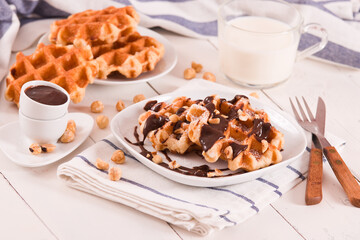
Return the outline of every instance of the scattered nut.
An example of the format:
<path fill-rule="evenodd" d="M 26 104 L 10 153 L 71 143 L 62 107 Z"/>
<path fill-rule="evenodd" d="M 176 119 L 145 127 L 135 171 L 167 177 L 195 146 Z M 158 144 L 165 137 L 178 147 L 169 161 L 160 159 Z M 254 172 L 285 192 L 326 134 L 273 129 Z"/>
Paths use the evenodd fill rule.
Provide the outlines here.
<path fill-rule="evenodd" d="M 103 170 L 108 170 L 109 168 L 109 163 L 108 163 L 104 161 L 100 158 L 98 158 L 97 157 L 96 162 L 95 164 L 98 169 Z"/>
<path fill-rule="evenodd" d="M 74 120 L 69 120 L 67 124 L 66 130 L 67 129 L 75 133 L 76 131 L 76 124 Z"/>
<path fill-rule="evenodd" d="M 39 144 L 35 143 L 34 143 L 30 145 L 29 150 L 33 155 L 37 155 L 41 153 L 42 152 L 41 147 Z"/>
<path fill-rule="evenodd" d="M 125 155 L 123 151 L 121 150 L 117 150 L 112 154 L 111 159 L 112 161 L 117 164 L 123 164 L 125 161 Z"/>
<path fill-rule="evenodd" d="M 222 171 L 216 168 L 214 169 L 216 170 L 207 173 L 207 177 L 211 177 L 210 178 L 212 177 L 219 176 L 223 175 Z"/>
<path fill-rule="evenodd" d="M 121 169 L 117 167 L 111 167 L 109 170 L 109 171 L 108 175 L 110 180 L 115 181 L 116 181 L 120 180 L 122 173 Z"/>
<path fill-rule="evenodd" d="M 73 141 L 75 137 L 75 133 L 69 129 L 66 129 L 64 133 L 60 138 L 59 141 L 63 143 L 68 143 Z"/>
<path fill-rule="evenodd" d="M 154 154 L 156 155 L 153 155 L 152 161 L 157 164 L 163 163 L 162 162 L 162 157 L 160 155 Z"/>
<path fill-rule="evenodd" d="M 97 115 L 96 122 L 97 124 L 100 129 L 103 129 L 107 127 L 109 123 L 109 120 L 107 116 L 103 115 L 99 115 L 98 117 Z"/>
<path fill-rule="evenodd" d="M 216 168 L 215 169 L 215 174 L 216 176 L 220 176 L 223 175 L 223 172 L 220 170 Z"/>
<path fill-rule="evenodd" d="M 215 75 L 209 72 L 206 72 L 204 73 L 202 78 L 209 81 L 214 82 L 216 82 L 216 78 Z"/>
<path fill-rule="evenodd" d="M 143 94 L 139 94 L 135 96 L 134 95 L 133 102 L 136 103 L 142 101 L 146 99 L 144 95 Z"/>
<path fill-rule="evenodd" d="M 233 150 L 231 146 L 228 146 L 224 149 L 224 153 L 226 157 L 226 159 L 230 159 L 229 160 L 233 158 Z"/>
<path fill-rule="evenodd" d="M 259 99 L 259 97 L 258 93 L 254 92 L 250 93 L 249 95 L 258 99 Z"/>
<path fill-rule="evenodd" d="M 147 158 L 151 158 L 149 157 L 151 156 L 148 152 L 146 156 Z"/>
<path fill-rule="evenodd" d="M 184 74 L 184 79 L 188 80 L 192 79 L 196 77 L 196 71 L 192 68 L 187 68 L 187 70 L 186 68 L 184 72 L 183 76 Z"/>
<path fill-rule="evenodd" d="M 211 118 L 207 121 L 211 124 L 219 124 L 220 122 L 220 118 Z"/>
<path fill-rule="evenodd" d="M 54 151 L 56 147 L 55 145 L 51 144 L 42 144 L 41 147 L 41 151 L 45 153 L 49 153 Z"/>
<path fill-rule="evenodd" d="M 123 101 L 121 100 L 119 100 L 116 104 L 116 109 L 118 112 L 122 111 L 125 107 L 125 105 Z"/>
<path fill-rule="evenodd" d="M 203 66 L 202 65 L 195 62 L 192 62 L 191 66 L 195 71 L 197 73 L 201 72 L 203 68 Z"/>
<path fill-rule="evenodd" d="M 261 139 L 262 149 L 262 153 L 263 153 L 267 150 L 269 146 L 268 142 L 264 139 L 262 141 Z"/>
<path fill-rule="evenodd" d="M 91 108 L 91 112 L 96 113 L 100 113 L 104 110 L 104 106 L 102 102 L 100 101 L 94 101 L 91 105 L 90 110 Z"/>
<path fill-rule="evenodd" d="M 180 165 L 174 160 L 169 163 L 169 168 L 171 169 L 175 169 L 180 167 Z"/>
<path fill-rule="evenodd" d="M 249 116 L 244 112 L 240 109 L 236 112 L 238 113 L 239 120 L 243 121 L 247 121 L 249 118 Z"/>

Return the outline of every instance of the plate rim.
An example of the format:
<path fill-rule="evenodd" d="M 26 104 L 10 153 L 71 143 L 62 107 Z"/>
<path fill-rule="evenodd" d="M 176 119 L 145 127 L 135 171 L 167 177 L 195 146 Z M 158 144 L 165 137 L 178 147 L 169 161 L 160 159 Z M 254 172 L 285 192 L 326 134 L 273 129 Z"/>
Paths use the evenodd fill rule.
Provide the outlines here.
<path fill-rule="evenodd" d="M 173 54 L 173 58 L 172 62 L 168 64 L 168 66 L 166 70 L 154 76 L 143 79 L 135 80 L 120 81 L 116 80 L 99 79 L 95 77 L 93 84 L 109 86 L 128 85 L 143 83 L 149 82 L 157 79 L 166 75 L 173 70 L 177 63 L 178 59 L 177 53 L 175 48 L 168 39 L 155 31 L 148 28 L 137 25 L 137 30 L 140 34 L 144 35 L 148 35 L 154 38 L 163 44 L 165 48 L 165 54 L 160 60 L 157 64 L 159 64 L 165 58 L 166 54 Z M 40 37 L 38 43 L 48 44 L 52 44 L 48 39 L 50 31 L 48 31 Z M 142 75 L 140 74 L 138 77 Z"/>
<path fill-rule="evenodd" d="M 200 178 L 196 176 L 189 176 L 169 170 L 149 160 L 143 156 L 126 142 L 122 134 L 116 132 L 116 123 L 122 115 L 133 109 L 139 108 L 141 106 L 147 101 L 168 98 L 168 100 L 182 94 L 177 93 L 178 89 L 173 92 L 152 97 L 128 107 L 128 111 L 121 111 L 114 116 L 110 124 L 110 128 L 112 133 L 115 137 L 134 157 L 151 170 L 167 178 L 180 183 L 192 186 L 203 187 L 228 186 L 239 183 L 250 181 L 258 177 L 262 176 L 270 171 L 275 171 L 284 165 L 289 165 L 303 154 L 306 149 L 307 142 L 304 130 L 300 127 L 293 117 L 286 112 L 277 109 L 270 105 L 248 95 L 250 94 L 245 94 L 252 101 L 259 103 L 265 107 L 272 110 L 286 119 L 298 132 L 304 147 L 296 155 L 279 163 L 260 169 L 242 174 L 221 178 Z M 209 92 L 210 89 L 201 89 L 197 91 L 191 90 L 188 93 L 200 93 Z M 239 181 L 239 179 L 244 178 L 244 174 L 251 179 L 243 181 Z M 233 92 L 225 90 L 220 90 L 221 93 L 233 94 Z"/>
<path fill-rule="evenodd" d="M 89 136 L 93 128 L 94 124 L 94 119 L 88 114 L 80 112 L 70 112 L 72 113 L 68 113 L 71 118 L 71 115 L 81 115 L 87 118 L 88 118 L 88 123 L 90 123 L 89 129 L 87 133 L 85 134 L 83 139 L 77 143 L 70 149 L 67 152 L 60 154 L 56 157 L 48 160 L 47 161 L 43 161 L 33 164 L 29 163 L 29 164 L 19 161 L 18 161 L 11 155 L 9 155 L 8 151 L 4 151 L 2 145 L 0 145 L 0 149 L 8 159 L 19 166 L 31 168 L 40 167 L 46 166 L 56 162 L 62 159 L 77 149 L 81 144 L 85 142 L 85 141 Z M 0 132 L 3 128 L 7 128 L 11 125 L 14 125 L 19 124 L 19 121 L 15 121 L 8 123 L 0 127 Z"/>

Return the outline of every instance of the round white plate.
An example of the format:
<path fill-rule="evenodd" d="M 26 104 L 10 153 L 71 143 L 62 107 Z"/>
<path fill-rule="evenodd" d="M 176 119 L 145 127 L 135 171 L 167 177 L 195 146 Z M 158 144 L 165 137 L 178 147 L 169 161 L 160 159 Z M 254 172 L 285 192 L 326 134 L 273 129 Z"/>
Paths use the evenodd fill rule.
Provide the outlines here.
<path fill-rule="evenodd" d="M 125 147 L 132 155 L 145 165 L 154 171 L 172 180 L 188 185 L 206 187 L 210 187 L 230 185 L 248 181 L 255 179 L 271 171 L 273 171 L 289 164 L 300 156 L 304 151 L 306 147 L 306 139 L 303 129 L 295 122 L 291 116 L 285 113 L 263 103 L 255 98 L 249 97 L 252 107 L 259 109 L 264 109 L 268 114 L 273 125 L 284 134 L 285 142 L 284 150 L 282 151 L 283 161 L 277 164 L 269 166 L 265 168 L 250 172 L 229 176 L 214 178 L 201 177 L 185 175 L 156 164 L 140 154 L 140 148 L 128 143 L 125 139 L 125 137 L 131 141 L 136 142 L 133 134 L 134 127 L 138 125 L 138 118 L 140 114 L 144 112 L 143 108 L 146 102 L 150 100 L 156 100 L 159 102 L 170 102 L 175 98 L 181 96 L 190 97 L 194 99 L 203 99 L 208 95 L 217 94 L 222 98 L 231 99 L 235 96 L 234 92 L 212 91 L 194 90 L 181 91 L 177 90 L 176 95 L 173 93 L 162 95 L 137 103 L 126 108 L 115 116 L 111 122 L 111 130 L 114 135 Z M 191 168 L 195 166 L 199 166 L 205 164 L 209 165 L 211 169 L 222 169 L 227 168 L 227 163 L 221 160 L 214 163 L 209 163 L 195 154 L 182 155 L 176 154 L 169 154 L 170 158 L 183 166 Z M 146 139 L 144 147 L 150 151 L 155 151 L 150 142 Z M 165 157 L 160 153 L 163 157 L 163 161 L 166 162 Z M 140 140 L 142 140 L 142 135 L 140 132 Z"/>
<path fill-rule="evenodd" d="M 139 26 L 138 25 L 137 29 L 140 34 L 144 36 L 148 36 L 154 38 L 158 41 L 163 44 L 165 49 L 165 53 L 162 59 L 160 60 L 152 71 L 143 73 L 136 78 L 128 79 L 124 77 L 118 76 L 120 77 L 110 77 L 107 79 L 99 79 L 95 78 L 94 83 L 104 85 L 115 85 L 134 84 L 143 82 L 147 82 L 158 78 L 165 75 L 171 71 L 175 66 L 177 62 L 177 57 L 175 49 L 167 39 L 161 35 L 156 32 L 146 28 Z M 39 43 L 43 43 L 47 45 L 52 43 L 48 40 L 49 32 L 40 38 Z"/>
<path fill-rule="evenodd" d="M 67 143 L 56 143 L 56 148 L 53 152 L 36 155 L 32 155 L 29 150 L 30 143 L 21 132 L 18 121 L 7 124 L 0 128 L 0 148 L 10 160 L 19 165 L 26 167 L 38 167 L 47 165 L 56 162 L 69 154 L 84 142 L 89 135 L 93 127 L 94 121 L 92 117 L 84 113 L 69 113 L 69 118 L 74 120 L 76 124 L 76 136 L 73 142 Z"/>

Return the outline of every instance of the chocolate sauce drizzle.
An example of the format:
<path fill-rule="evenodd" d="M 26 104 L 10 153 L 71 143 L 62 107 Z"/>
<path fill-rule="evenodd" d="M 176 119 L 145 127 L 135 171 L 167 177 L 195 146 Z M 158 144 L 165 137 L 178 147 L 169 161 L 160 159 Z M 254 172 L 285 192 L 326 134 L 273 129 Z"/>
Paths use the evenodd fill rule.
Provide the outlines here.
<path fill-rule="evenodd" d="M 150 100 L 152 101 L 148 101 L 145 105 L 143 109 L 146 111 L 150 110 L 157 102 L 157 100 Z"/>
<path fill-rule="evenodd" d="M 233 158 L 236 158 L 239 154 L 247 149 L 248 145 L 244 145 L 238 144 L 234 142 L 230 143 L 230 145 L 233 151 Z"/>
<path fill-rule="evenodd" d="M 168 155 L 168 151 L 166 149 L 165 151 L 161 151 L 164 155 L 168 163 L 164 162 L 160 163 L 159 165 L 173 171 L 186 175 L 188 175 L 200 177 L 207 177 L 207 173 L 212 171 L 213 173 L 214 169 L 211 169 L 209 165 L 203 164 L 205 165 L 195 166 L 191 168 L 184 166 L 180 166 L 179 168 L 173 169 L 169 168 L 169 163 L 173 161 L 172 160 Z M 137 125 L 136 127 L 135 125 L 133 134 L 137 142 L 133 142 L 129 140 L 129 139 L 125 137 L 125 139 L 128 143 L 139 147 L 141 151 L 140 154 L 150 160 L 152 160 L 153 157 L 151 152 L 147 150 L 144 146 L 144 141 L 140 141 L 139 135 L 137 131 Z M 246 171 L 242 170 L 238 170 L 240 171 L 228 173 L 221 176 L 214 176 L 214 178 L 221 177 L 226 177 L 244 173 Z M 224 169 L 218 169 L 223 172 L 230 170 L 227 168 L 222 168 Z M 200 156 L 202 157 L 201 153 Z"/>
<path fill-rule="evenodd" d="M 161 127 L 168 121 L 169 121 L 167 117 L 162 116 L 158 116 L 154 114 L 152 114 L 147 118 L 145 123 L 144 124 L 143 132 L 144 136 L 144 140 L 145 139 L 149 132 L 153 130 L 155 130 Z"/>
<path fill-rule="evenodd" d="M 270 132 L 271 126 L 271 124 L 270 123 L 266 123 L 261 119 L 254 119 L 253 123 L 253 127 L 252 131 L 248 134 L 249 137 L 254 134 L 257 141 L 261 142 L 263 139 L 268 140 Z"/>

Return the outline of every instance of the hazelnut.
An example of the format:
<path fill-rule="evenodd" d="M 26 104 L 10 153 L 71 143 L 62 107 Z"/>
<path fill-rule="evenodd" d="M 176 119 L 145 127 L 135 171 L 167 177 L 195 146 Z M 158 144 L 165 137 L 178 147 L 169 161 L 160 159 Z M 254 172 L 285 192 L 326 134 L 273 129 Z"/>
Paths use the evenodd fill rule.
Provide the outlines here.
<path fill-rule="evenodd" d="M 122 175 L 122 172 L 120 168 L 116 167 L 111 167 L 108 174 L 110 180 L 115 181 L 121 180 L 120 179 Z"/>
<path fill-rule="evenodd" d="M 219 124 L 220 122 L 220 118 L 211 118 L 207 121 L 211 124 Z"/>
<path fill-rule="evenodd" d="M 206 72 L 204 73 L 202 78 L 204 79 L 212 82 L 216 82 L 216 78 L 215 75 L 210 72 Z"/>
<path fill-rule="evenodd" d="M 76 124 L 74 120 L 69 120 L 67 124 L 66 130 L 67 129 L 75 133 L 76 131 Z"/>
<path fill-rule="evenodd" d="M 98 169 L 103 170 L 108 170 L 109 168 L 109 163 L 108 163 L 104 161 L 100 158 L 98 158 L 97 157 L 96 162 L 95 164 Z"/>
<path fill-rule="evenodd" d="M 143 94 L 139 94 L 135 96 L 134 95 L 133 102 L 136 103 L 142 101 L 146 99 L 144 95 Z"/>
<path fill-rule="evenodd" d="M 91 112 L 95 113 L 99 113 L 103 112 L 104 108 L 104 106 L 102 102 L 100 101 L 94 101 L 91 105 L 90 110 L 91 108 Z"/>
<path fill-rule="evenodd" d="M 111 159 L 114 163 L 121 164 L 125 162 L 125 155 L 123 151 L 121 150 L 117 150 L 112 154 Z"/>
<path fill-rule="evenodd" d="M 153 155 L 152 161 L 157 164 L 163 163 L 162 162 L 162 157 L 160 155 L 154 154 L 156 155 Z"/>
<path fill-rule="evenodd" d="M 169 163 L 169 168 L 171 169 L 175 169 L 180 167 L 180 165 L 174 160 Z"/>
<path fill-rule="evenodd" d="M 184 79 L 188 80 L 192 79 L 196 77 L 196 71 L 192 68 L 187 68 L 186 70 L 185 68 L 184 75 Z"/>
<path fill-rule="evenodd" d="M 68 129 L 66 129 L 64 133 L 60 138 L 59 141 L 63 143 L 68 143 L 73 141 L 75 137 L 75 133 L 72 131 Z"/>
<path fill-rule="evenodd" d="M 203 66 L 202 65 L 195 62 L 192 62 L 191 66 L 195 71 L 197 73 L 201 72 L 203 68 Z"/>
<path fill-rule="evenodd" d="M 51 144 L 42 144 L 41 147 L 41 151 L 45 153 L 49 153 L 54 151 L 56 147 L 55 145 Z"/>
<path fill-rule="evenodd" d="M 34 143 L 30 145 L 29 150 L 33 155 L 37 155 L 41 153 L 42 152 L 41 147 L 39 144 L 35 143 Z"/>
<path fill-rule="evenodd" d="M 98 117 L 97 115 L 96 122 L 97 124 L 100 129 L 103 129 L 107 127 L 109 123 L 109 118 L 107 116 L 103 115 L 99 115 Z"/>
<path fill-rule="evenodd" d="M 116 109 L 118 112 L 122 111 L 125 107 L 125 105 L 123 101 L 121 100 L 119 100 L 116 104 Z"/>
<path fill-rule="evenodd" d="M 255 98 L 259 99 L 259 96 L 257 92 L 253 92 L 249 94 L 251 96 Z"/>

